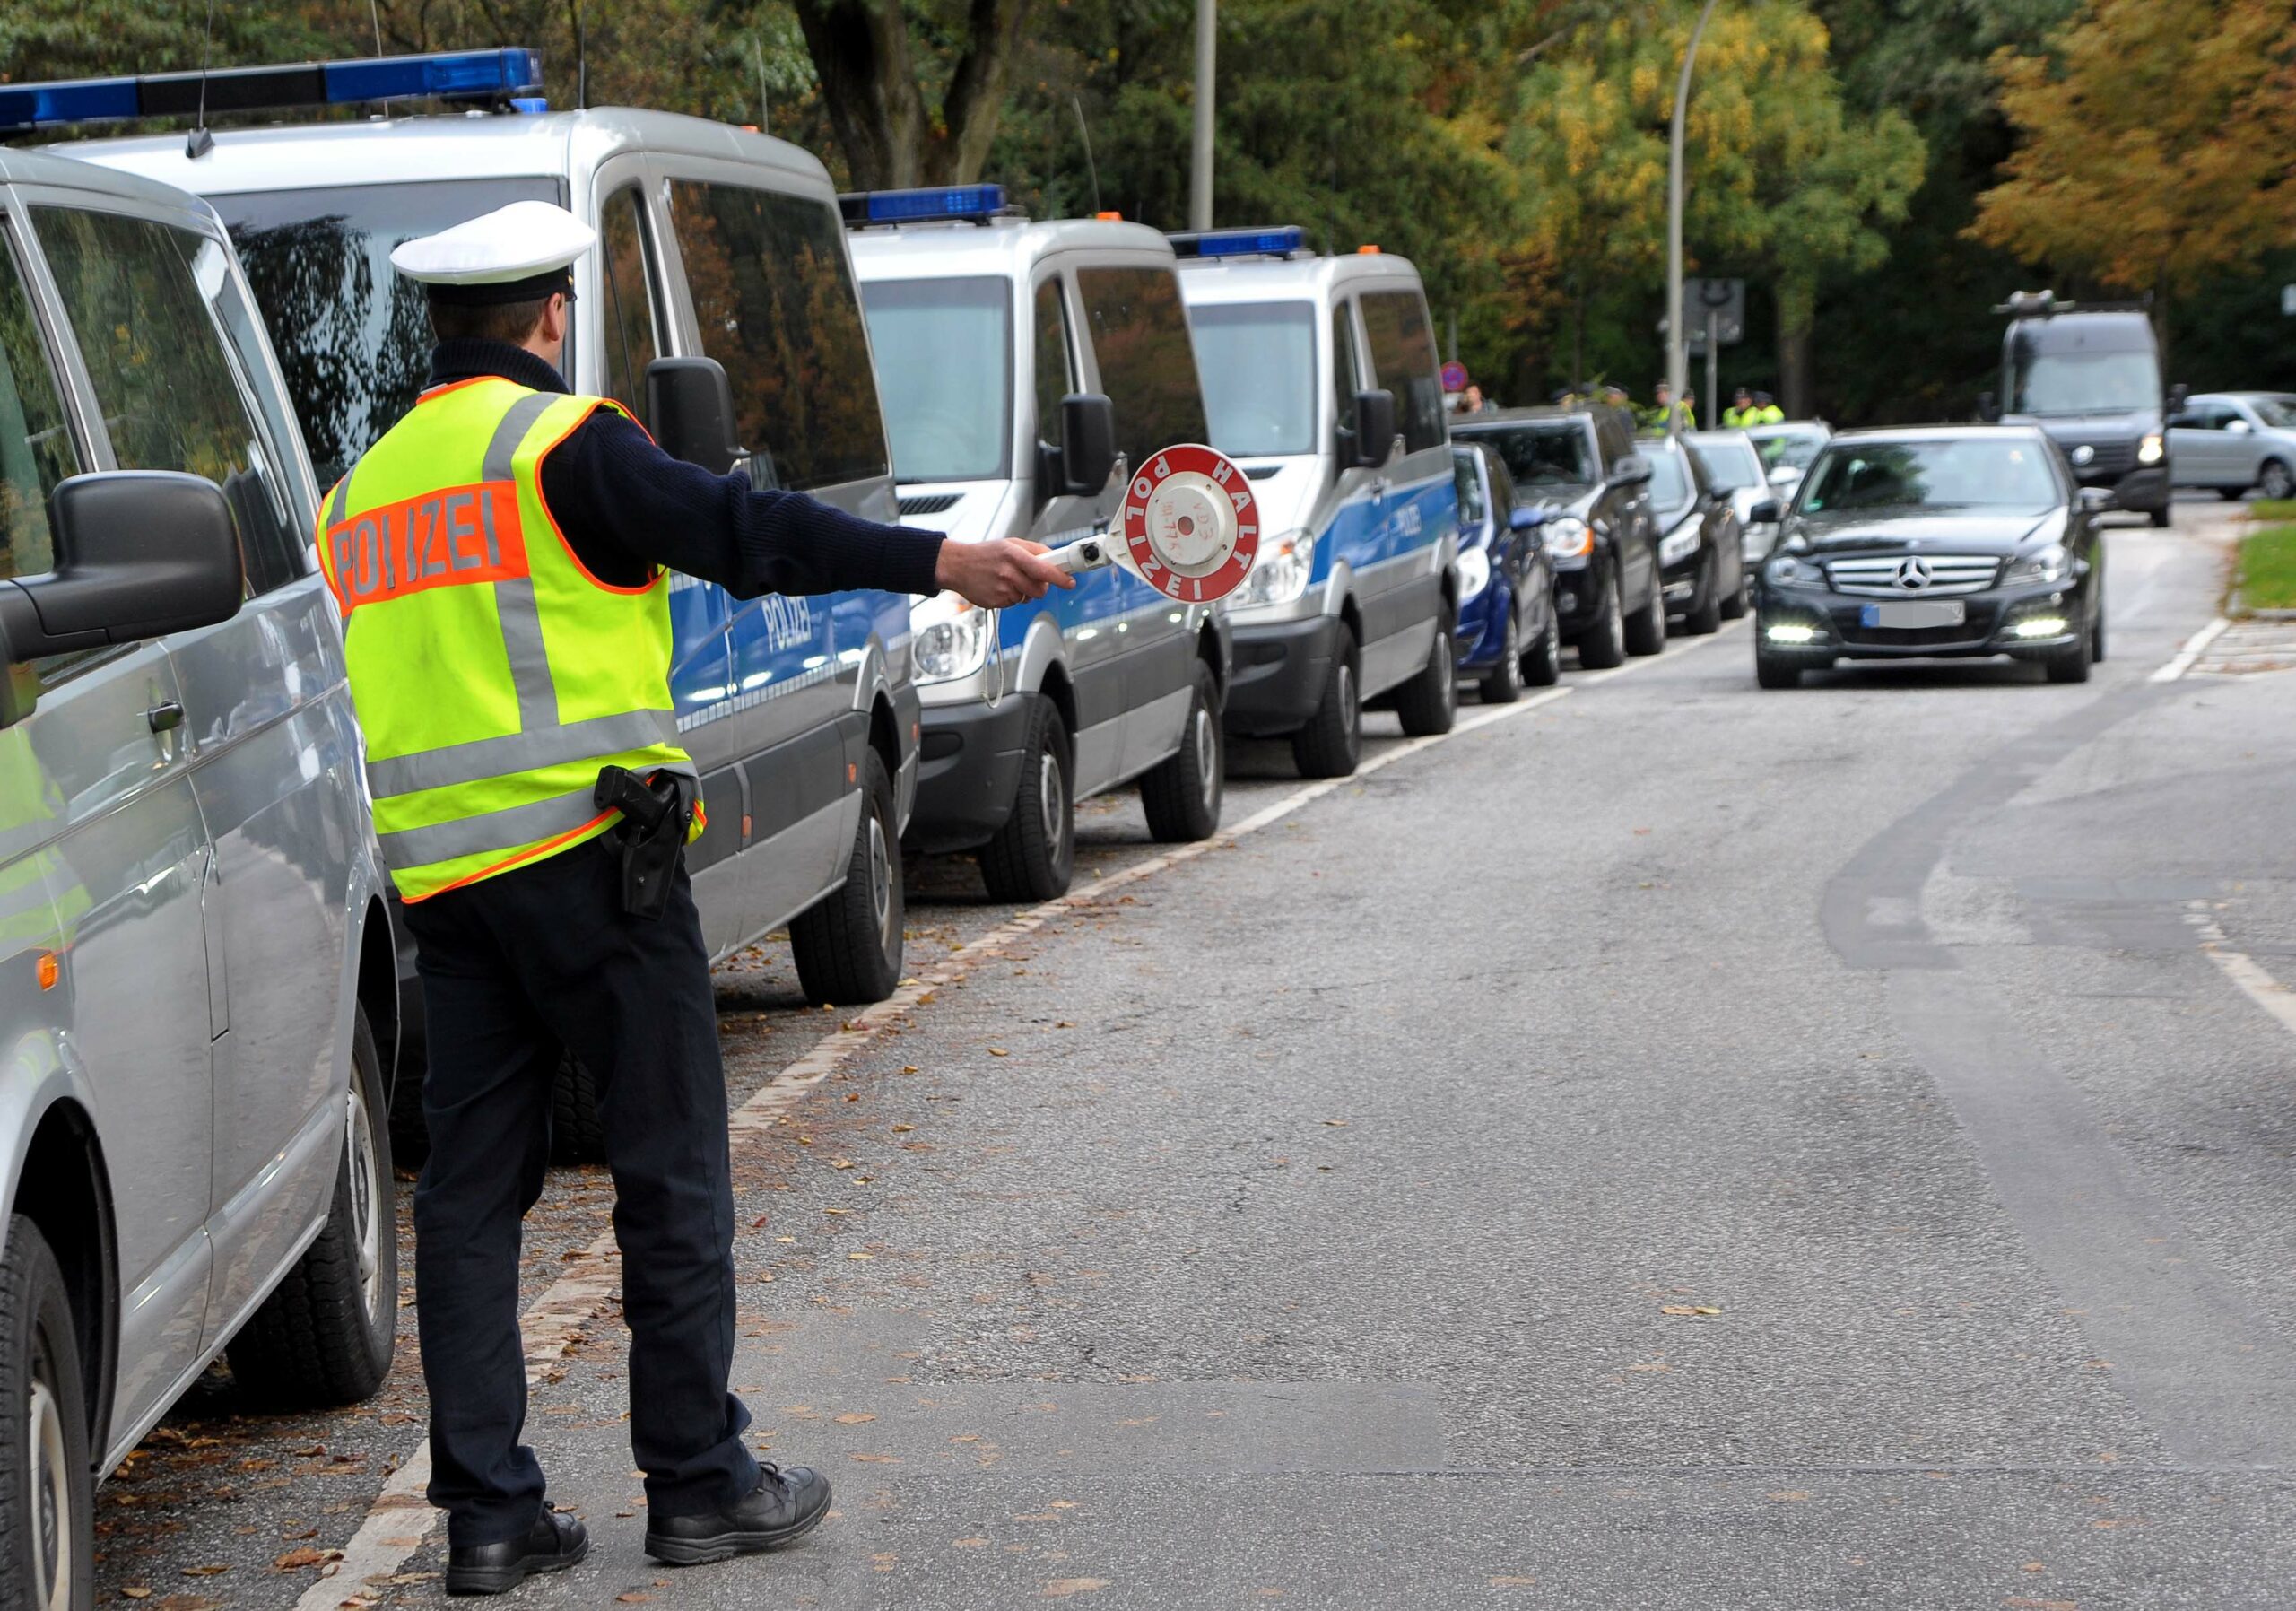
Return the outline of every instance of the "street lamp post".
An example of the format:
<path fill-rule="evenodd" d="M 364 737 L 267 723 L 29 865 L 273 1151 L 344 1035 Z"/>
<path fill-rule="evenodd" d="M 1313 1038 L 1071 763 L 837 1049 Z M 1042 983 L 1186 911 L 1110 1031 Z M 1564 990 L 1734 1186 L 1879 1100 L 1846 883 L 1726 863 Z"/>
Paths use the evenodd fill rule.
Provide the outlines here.
<path fill-rule="evenodd" d="M 1213 101 L 1216 35 L 1216 0 L 1197 0 L 1195 48 L 1195 96 L 1193 114 L 1189 216 L 1189 229 L 1197 231 L 1209 231 L 1213 225 Z"/>
<path fill-rule="evenodd" d="M 1667 375 L 1670 400 L 1686 396 L 1687 374 L 1686 336 L 1683 328 L 1683 241 L 1684 126 L 1695 55 L 1716 0 L 1704 0 L 1686 48 L 1678 79 L 1670 132 L 1668 231 Z M 1679 405 L 1670 407 L 1667 427 L 1670 435 L 1678 431 Z"/>

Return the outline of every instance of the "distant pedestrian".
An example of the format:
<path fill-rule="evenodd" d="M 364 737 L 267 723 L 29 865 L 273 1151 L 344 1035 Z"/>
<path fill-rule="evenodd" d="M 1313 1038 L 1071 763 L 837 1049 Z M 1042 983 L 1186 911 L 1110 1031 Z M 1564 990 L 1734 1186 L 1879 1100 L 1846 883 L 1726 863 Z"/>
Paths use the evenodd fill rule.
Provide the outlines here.
<path fill-rule="evenodd" d="M 1756 391 L 1753 395 L 1753 416 L 1748 422 L 1752 424 L 1767 424 L 1783 422 L 1787 417 L 1784 411 L 1777 404 L 1772 395 L 1765 391 Z"/>
<path fill-rule="evenodd" d="M 1741 428 L 1757 423 L 1755 401 L 1752 391 L 1748 387 L 1741 386 L 1734 389 L 1732 404 L 1724 409 L 1721 419 L 1724 426 L 1729 428 Z"/>

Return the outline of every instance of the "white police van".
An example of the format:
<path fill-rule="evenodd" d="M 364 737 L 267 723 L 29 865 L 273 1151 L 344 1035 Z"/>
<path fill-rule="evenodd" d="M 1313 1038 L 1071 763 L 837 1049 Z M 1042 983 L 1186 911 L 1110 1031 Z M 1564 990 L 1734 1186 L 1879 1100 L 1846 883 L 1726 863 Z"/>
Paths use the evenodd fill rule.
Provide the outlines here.
<path fill-rule="evenodd" d="M 1432 327 L 1418 274 L 1409 262 L 1367 247 L 1348 257 L 1310 254 L 1298 227 L 1175 235 L 1181 289 L 1196 338 L 1213 443 L 1252 476 L 1264 535 L 1254 570 L 1230 601 L 1236 668 L 1226 707 L 1227 730 L 1240 736 L 1289 736 L 1299 769 L 1309 777 L 1346 776 L 1358 764 L 1363 702 L 1389 697 L 1407 734 L 1448 731 L 1455 718 L 1454 638 L 1457 610 L 1457 498 Z"/>
<path fill-rule="evenodd" d="M 218 131 L 188 145 L 181 134 L 72 144 L 65 153 L 204 194 L 229 225 L 277 351 L 323 488 L 410 406 L 426 375 L 430 341 L 422 291 L 389 267 L 392 248 L 526 197 L 563 204 L 599 231 L 602 247 L 575 266 L 576 309 L 564 366 L 573 389 L 622 401 L 673 451 L 721 471 L 738 457 L 758 485 L 789 487 L 873 519 L 896 518 L 890 455 L 834 187 L 819 161 L 787 143 L 700 118 L 632 109 L 544 110 L 534 53 L 513 48 L 214 74 L 212 105 L 262 106 L 265 78 L 280 80 L 279 104 L 444 96 L 472 112 Z M 719 956 L 787 922 L 799 976 L 810 998 L 846 1002 L 883 998 L 901 977 L 904 910 L 897 840 L 915 793 L 918 728 L 907 596 L 861 592 L 738 601 L 713 584 L 674 577 L 673 692 L 682 742 L 700 767 L 709 830 L 686 853 L 707 940 Z M 700 356 L 723 366 L 741 448 L 674 440 L 649 404 L 648 370 L 657 358 Z M 570 1065 L 559 1133 L 578 1153 L 596 1146 L 596 1116 L 578 1067 Z M 663 406 L 691 419 L 714 411 L 682 388 L 704 379 L 701 367 L 671 365 Z"/>
<path fill-rule="evenodd" d="M 999 186 L 848 196 L 846 205 L 906 519 L 965 541 L 1027 537 L 1054 547 L 1110 527 L 1127 474 L 1163 447 L 1206 440 L 1196 358 L 1166 239 L 1147 228 L 1110 220 L 1031 222 L 1006 207 Z M 1138 779 L 1151 832 L 1163 841 L 1205 839 L 1219 827 L 1224 771 L 1220 714 L 1228 667 L 1224 620 L 1215 605 L 1169 600 L 1122 563 L 1079 575 L 1075 589 L 991 613 L 946 593 L 917 608 L 914 668 L 923 703 L 922 775 L 909 840 L 926 851 L 975 849 L 992 898 L 1046 900 L 1067 889 L 1073 867 L 1074 802 Z"/>

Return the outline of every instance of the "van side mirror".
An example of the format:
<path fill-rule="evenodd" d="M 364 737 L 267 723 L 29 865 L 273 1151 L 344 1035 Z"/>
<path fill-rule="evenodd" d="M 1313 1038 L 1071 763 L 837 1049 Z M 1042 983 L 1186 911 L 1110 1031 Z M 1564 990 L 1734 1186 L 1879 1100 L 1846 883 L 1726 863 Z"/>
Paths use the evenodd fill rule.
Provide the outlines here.
<path fill-rule="evenodd" d="M 1753 503 L 1749 512 L 1748 520 L 1752 525 L 1777 524 L 1782 517 L 1781 504 L 1775 498 L 1765 498 Z"/>
<path fill-rule="evenodd" d="M 1061 441 L 1057 449 L 1045 444 L 1042 483 L 1048 495 L 1096 496 L 1105 488 L 1115 467 L 1118 456 L 1112 401 L 1102 394 L 1070 394 L 1061 403 Z"/>
<path fill-rule="evenodd" d="M 649 362 L 645 376 L 648 415 L 656 441 L 671 456 L 719 475 L 729 474 L 742 456 L 735 436 L 734 411 L 729 382 L 722 365 L 708 357 L 667 357 Z"/>
<path fill-rule="evenodd" d="M 1991 389 L 1979 393 L 1977 406 L 1979 419 L 1985 422 L 1997 422 L 2001 413 L 1996 395 Z"/>
<path fill-rule="evenodd" d="M 202 477 L 176 472 L 117 471 L 73 475 L 56 487 L 49 508 L 55 553 L 53 570 L 0 583 L 0 627 L 11 664 L 213 625 L 235 616 L 246 593 L 242 557 L 230 505 L 220 487 Z"/>
<path fill-rule="evenodd" d="M 1357 392 L 1353 398 L 1353 414 L 1356 423 L 1352 430 L 1343 426 L 1339 431 L 1342 468 L 1381 468 L 1390 460 L 1396 431 L 1396 403 L 1392 392 L 1386 389 L 1369 389 Z"/>

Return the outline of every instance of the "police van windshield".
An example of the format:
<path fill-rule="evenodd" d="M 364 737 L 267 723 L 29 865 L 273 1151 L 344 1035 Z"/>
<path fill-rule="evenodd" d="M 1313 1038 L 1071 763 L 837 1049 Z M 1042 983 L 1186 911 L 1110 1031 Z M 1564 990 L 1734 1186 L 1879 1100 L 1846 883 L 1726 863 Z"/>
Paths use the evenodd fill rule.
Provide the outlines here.
<path fill-rule="evenodd" d="M 2162 395 L 2154 354 L 2141 351 L 2087 350 L 2026 354 L 2018 375 L 2012 412 L 2036 415 L 2144 410 L 2158 406 Z"/>
<path fill-rule="evenodd" d="M 1004 478 L 1009 473 L 1013 364 L 1011 347 L 1011 283 L 998 276 L 865 283 L 861 286 L 897 482 L 910 483 Z"/>
<path fill-rule="evenodd" d="M 1302 300 L 1264 303 L 1195 305 L 1188 309 L 1212 444 L 1231 456 L 1265 456 L 1309 453 L 1317 448 L 1316 309 L 1313 303 Z"/>
<path fill-rule="evenodd" d="M 211 198 L 233 237 L 297 411 L 320 487 L 331 487 L 354 458 L 410 408 L 428 373 L 431 340 L 422 288 L 390 267 L 389 252 L 409 239 L 443 230 L 520 199 L 565 203 L 562 184 L 554 179 L 533 177 L 378 185 L 218 196 Z"/>

